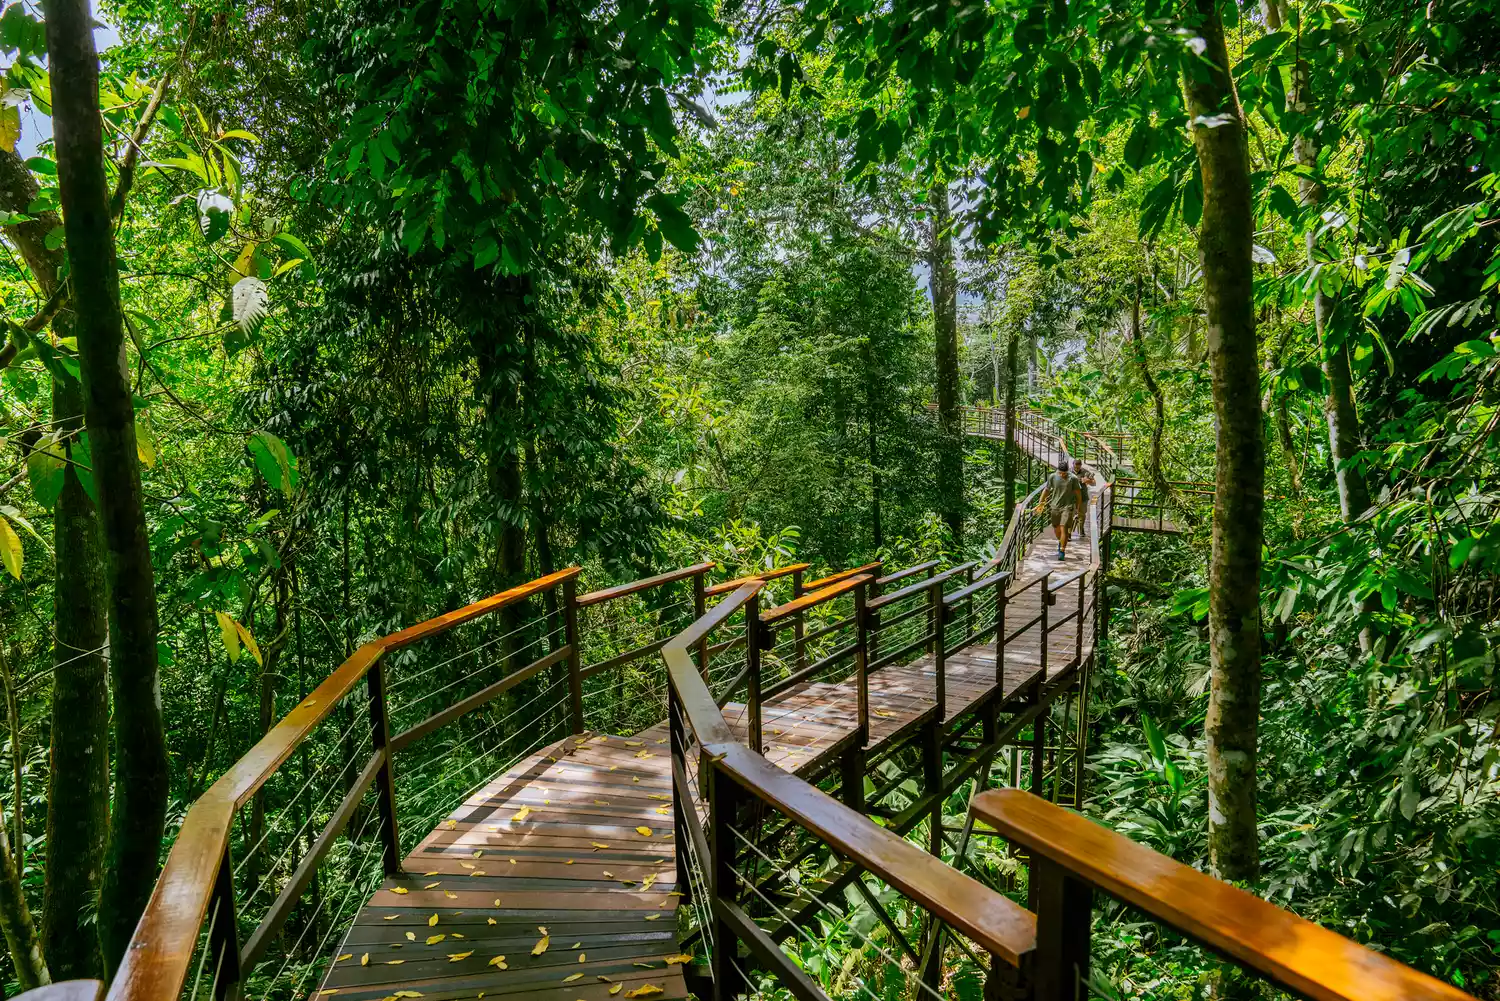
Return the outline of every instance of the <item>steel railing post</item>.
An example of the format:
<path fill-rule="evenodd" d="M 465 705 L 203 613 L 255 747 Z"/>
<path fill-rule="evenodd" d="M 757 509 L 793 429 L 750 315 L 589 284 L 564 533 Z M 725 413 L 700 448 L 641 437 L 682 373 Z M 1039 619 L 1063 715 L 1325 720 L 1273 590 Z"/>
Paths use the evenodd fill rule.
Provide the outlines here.
<path fill-rule="evenodd" d="M 769 648 L 774 642 L 774 633 L 761 622 L 758 610 L 758 595 L 752 595 L 745 604 L 746 624 L 746 679 L 747 745 L 757 753 L 763 753 L 765 748 L 763 740 L 761 712 L 761 655 L 764 648 Z"/>
<path fill-rule="evenodd" d="M 233 883 L 233 868 L 227 845 L 216 876 L 210 911 L 212 918 L 209 947 L 214 963 L 213 994 L 216 1001 L 236 1001 L 241 995 L 243 972 L 241 968 L 237 913 Z"/>
<path fill-rule="evenodd" d="M 804 639 L 805 633 L 805 612 L 800 610 L 795 614 L 793 631 L 794 641 L 794 661 L 798 670 L 805 668 L 807 663 Z M 797 570 L 792 573 L 793 585 L 793 599 L 803 596 L 803 570 Z"/>
<path fill-rule="evenodd" d="M 695 619 L 702 618 L 706 613 L 706 601 L 707 571 L 701 571 L 693 575 L 692 582 Z M 706 633 L 696 646 L 695 657 L 701 677 L 708 681 L 708 639 Z"/>

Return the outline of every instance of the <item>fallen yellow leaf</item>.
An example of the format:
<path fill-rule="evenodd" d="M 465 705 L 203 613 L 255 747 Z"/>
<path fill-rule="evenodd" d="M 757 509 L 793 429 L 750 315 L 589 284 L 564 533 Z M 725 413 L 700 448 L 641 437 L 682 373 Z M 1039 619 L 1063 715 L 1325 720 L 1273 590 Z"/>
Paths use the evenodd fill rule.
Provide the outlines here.
<path fill-rule="evenodd" d="M 425 943 L 430 946 L 438 943 L 442 941 L 447 937 L 445 934 L 440 933 L 434 935 L 428 936 Z"/>
<path fill-rule="evenodd" d="M 404 964 L 405 960 L 400 959 L 385 961 L 385 965 L 400 965 Z"/>
<path fill-rule="evenodd" d="M 398 998 L 419 998 L 423 996 L 421 993 L 413 990 L 402 990 L 394 992 L 393 997 Z"/>
<path fill-rule="evenodd" d="M 596 849 L 606 849 L 611 846 L 608 844 L 595 841 L 591 842 L 592 846 Z"/>
<path fill-rule="evenodd" d="M 409 892 L 407 888 L 398 886 L 390 888 L 390 892 L 401 895 L 405 895 Z"/>
<path fill-rule="evenodd" d="M 445 897 L 449 899 L 456 899 L 457 895 L 451 891 L 445 889 L 443 892 Z"/>
<path fill-rule="evenodd" d="M 400 915 L 394 914 L 383 916 L 383 920 L 394 920 Z"/>
<path fill-rule="evenodd" d="M 456 932 L 451 932 L 451 937 L 458 939 L 462 939 L 466 937 L 464 934 Z"/>
<path fill-rule="evenodd" d="M 503 970 L 509 968 L 505 961 L 506 957 L 502 955 L 490 959 L 487 965 L 493 966 Z"/>
<path fill-rule="evenodd" d="M 616 995 L 623 989 L 623 984 L 615 984 L 610 987 L 608 993 L 611 995 Z"/>
<path fill-rule="evenodd" d="M 415 941 L 415 934 L 408 930 L 405 934 L 405 938 L 410 941 Z"/>
<path fill-rule="evenodd" d="M 655 914 L 650 914 L 645 917 L 645 920 L 649 921 L 653 921 L 658 919 L 662 916 L 658 913 L 653 913 Z"/>
<path fill-rule="evenodd" d="M 575 973 L 563 978 L 562 982 L 567 983 L 575 981 L 582 978 L 585 975 L 581 973 Z"/>
<path fill-rule="evenodd" d="M 497 924 L 496 918 L 491 917 L 487 919 L 487 924 L 492 926 Z"/>
<path fill-rule="evenodd" d="M 472 870 L 476 867 L 472 862 L 462 861 L 460 863 L 461 867 L 467 869 Z"/>
<path fill-rule="evenodd" d="M 431 871 L 423 873 L 423 877 L 429 877 L 435 875 L 440 875 L 439 871 Z"/>
<path fill-rule="evenodd" d="M 341 954 L 336 958 L 335 962 L 339 962 L 347 960 L 352 958 L 352 954 Z"/>
<path fill-rule="evenodd" d="M 437 926 L 439 919 L 438 913 L 432 913 L 427 921 L 428 927 Z"/>
<path fill-rule="evenodd" d="M 482 857 L 483 853 L 483 849 L 479 849 L 471 852 L 471 857 L 476 858 Z"/>
<path fill-rule="evenodd" d="M 472 949 L 471 951 L 449 954 L 448 955 L 449 962 L 457 962 L 467 958 L 472 955 Z"/>
<path fill-rule="evenodd" d="M 362 966 L 367 966 L 369 963 L 369 953 L 365 953 L 361 955 L 360 964 Z"/>
<path fill-rule="evenodd" d="M 607 870 L 603 870 L 603 875 L 607 878 L 614 878 L 614 874 Z"/>
<path fill-rule="evenodd" d="M 623 995 L 627 998 L 649 997 L 658 994 L 663 993 L 663 987 L 653 984 L 646 984 L 638 988 L 627 992 Z"/>
<path fill-rule="evenodd" d="M 426 890 L 434 888 L 440 886 L 440 881 L 435 881 L 424 885 L 423 889 Z"/>
<path fill-rule="evenodd" d="M 531 950 L 531 955 L 538 956 L 546 952 L 549 945 L 549 936 L 544 934 Z"/>
<path fill-rule="evenodd" d="M 524 806 L 511 818 L 512 822 L 518 822 L 522 821 L 532 812 L 529 806 Z"/>
<path fill-rule="evenodd" d="M 455 829 L 457 825 L 457 820 L 451 818 L 447 820 L 446 825 L 449 829 Z"/>
<path fill-rule="evenodd" d="M 586 962 L 586 953 L 580 953 L 578 958 L 578 962 L 582 963 Z"/>
<path fill-rule="evenodd" d="M 670 965 L 675 964 L 683 964 L 690 963 L 694 957 L 689 954 L 678 954 L 664 958 L 665 962 Z"/>
<path fill-rule="evenodd" d="M 336 994 L 338 992 L 338 988 L 327 988 L 329 989 L 324 989 L 318 992 L 318 996 L 324 996 Z"/>
<path fill-rule="evenodd" d="M 635 831 L 644 837 L 651 837 L 653 833 L 652 829 L 644 826 L 638 826 Z"/>

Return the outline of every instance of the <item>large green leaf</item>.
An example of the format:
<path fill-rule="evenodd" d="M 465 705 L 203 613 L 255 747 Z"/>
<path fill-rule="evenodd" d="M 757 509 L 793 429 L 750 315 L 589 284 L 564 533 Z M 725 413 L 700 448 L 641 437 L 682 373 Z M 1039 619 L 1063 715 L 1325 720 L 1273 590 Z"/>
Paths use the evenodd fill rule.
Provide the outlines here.
<path fill-rule="evenodd" d="M 261 474 L 272 487 L 290 497 L 297 484 L 297 468 L 296 457 L 279 437 L 268 431 L 257 432 L 249 438 L 247 445 Z"/>
<path fill-rule="evenodd" d="M 66 463 L 62 446 L 54 442 L 46 446 L 35 449 L 27 457 L 28 475 L 34 496 L 39 504 L 50 509 L 56 505 L 64 486 Z"/>

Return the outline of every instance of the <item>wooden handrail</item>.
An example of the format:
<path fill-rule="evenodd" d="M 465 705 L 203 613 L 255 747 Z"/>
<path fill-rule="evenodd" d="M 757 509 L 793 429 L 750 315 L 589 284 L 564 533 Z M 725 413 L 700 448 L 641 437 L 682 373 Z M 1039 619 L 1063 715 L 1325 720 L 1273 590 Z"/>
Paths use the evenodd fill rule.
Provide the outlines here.
<path fill-rule="evenodd" d="M 710 596 L 731 592 L 748 582 L 757 580 L 765 582 L 809 569 L 811 565 L 807 563 L 797 563 L 756 574 L 747 575 L 708 586 L 705 590 L 705 595 Z"/>
<path fill-rule="evenodd" d="M 701 760 L 699 780 L 702 784 L 711 769 L 723 774 L 757 799 L 768 804 L 857 865 L 874 874 L 1011 965 L 1019 965 L 1035 946 L 1035 919 L 1028 911 L 996 892 L 952 868 L 801 779 L 770 764 L 761 754 L 735 741 L 689 651 L 742 608 L 760 589 L 761 582 L 749 582 L 662 648 L 670 684 L 684 720 L 698 741 Z"/>
<path fill-rule="evenodd" d="M 926 593 L 931 587 L 939 585 L 955 576 L 973 568 L 977 564 L 970 562 L 950 568 L 897 590 L 869 600 L 866 606 L 871 612 L 914 595 Z"/>
<path fill-rule="evenodd" d="M 760 613 L 760 621 L 762 625 L 774 625 L 797 613 L 826 602 L 854 589 L 874 578 L 867 574 L 861 574 L 854 576 L 846 577 L 832 584 L 815 591 L 810 591 L 793 600 L 766 610 Z"/>
<path fill-rule="evenodd" d="M 718 565 L 712 561 L 706 561 L 695 565 L 667 572 L 639 580 L 590 592 L 578 597 L 575 602 L 581 608 L 621 598 L 712 571 Z"/>
<path fill-rule="evenodd" d="M 882 586 L 934 569 L 941 565 L 942 560 L 932 560 L 895 571 L 888 575 L 877 578 L 876 584 Z"/>
<path fill-rule="evenodd" d="M 822 588 L 852 576 L 860 574 L 877 574 L 884 562 L 876 559 L 876 561 L 837 572 L 813 581 L 804 582 L 803 586 L 805 591 L 810 591 Z"/>
<path fill-rule="evenodd" d="M 1007 839 L 1060 868 L 1067 877 L 1132 906 L 1288 990 L 1316 1001 L 1475 1001 L 1470 995 L 1231 885 L 1174 860 L 1086 818 L 1019 789 L 1005 788 L 982 792 L 972 803 L 973 814 Z M 1039 940 L 1046 945 L 1050 933 L 1065 926 L 1087 935 L 1088 922 L 1080 916 L 1050 913 L 1045 893 L 1037 916 Z M 1086 955 L 1086 941 L 1066 947 L 1073 956 Z M 1057 896 L 1079 903 L 1078 895 L 1065 892 Z"/>
<path fill-rule="evenodd" d="M 132 1001 L 176 997 L 184 984 L 221 865 L 227 854 L 234 813 L 247 801 L 387 652 L 431 637 L 525 599 L 575 577 L 581 568 L 569 567 L 363 645 L 274 726 L 191 806 L 108 991 L 107 1001 Z"/>

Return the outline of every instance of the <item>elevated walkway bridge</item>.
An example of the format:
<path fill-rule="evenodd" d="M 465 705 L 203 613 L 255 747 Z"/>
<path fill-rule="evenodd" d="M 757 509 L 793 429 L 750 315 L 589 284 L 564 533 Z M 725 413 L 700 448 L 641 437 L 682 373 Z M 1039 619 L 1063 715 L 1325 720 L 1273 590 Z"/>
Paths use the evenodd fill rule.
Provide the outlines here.
<path fill-rule="evenodd" d="M 966 977 L 987 1000 L 1085 997 L 1095 902 L 1119 900 L 1290 992 L 1316 999 L 1467 998 L 1462 992 L 1083 819 L 1086 700 L 1104 628 L 1100 584 L 1117 510 L 1108 482 L 1089 497 L 1087 541 L 1059 563 L 1028 498 L 988 562 L 857 567 L 811 581 L 805 564 L 716 583 L 709 563 L 584 593 L 578 568 L 567 568 L 361 646 L 190 807 L 122 966 L 110 983 L 72 982 L 35 991 L 34 1001 L 233 999 L 604 1001 L 617 998 L 953 998 Z M 977 837 L 1004 839 L 1021 865 L 1008 881 L 972 862 Z M 1026 432 L 1041 462 L 1063 445 L 1042 426 Z"/>

